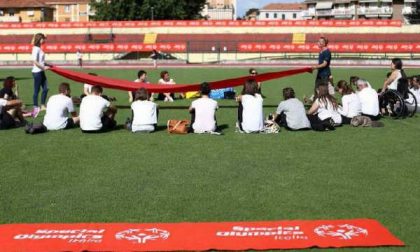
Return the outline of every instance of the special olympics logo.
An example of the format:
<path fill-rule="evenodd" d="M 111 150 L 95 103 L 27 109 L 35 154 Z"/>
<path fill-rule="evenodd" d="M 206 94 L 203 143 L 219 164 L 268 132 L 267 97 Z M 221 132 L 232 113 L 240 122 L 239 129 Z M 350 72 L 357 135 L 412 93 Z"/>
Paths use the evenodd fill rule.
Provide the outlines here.
<path fill-rule="evenodd" d="M 330 236 L 331 237 L 338 237 L 339 239 L 348 240 L 352 239 L 353 237 L 357 237 L 361 235 L 367 236 L 369 232 L 365 229 L 348 224 L 343 224 L 345 225 L 323 225 L 316 228 L 314 230 L 315 233 L 322 237 Z"/>
<path fill-rule="evenodd" d="M 135 243 L 144 244 L 148 241 L 153 241 L 159 239 L 167 240 L 170 235 L 168 231 L 155 228 L 151 228 L 149 229 L 131 229 L 117 233 L 115 236 L 117 240 L 126 240 L 131 241 Z"/>

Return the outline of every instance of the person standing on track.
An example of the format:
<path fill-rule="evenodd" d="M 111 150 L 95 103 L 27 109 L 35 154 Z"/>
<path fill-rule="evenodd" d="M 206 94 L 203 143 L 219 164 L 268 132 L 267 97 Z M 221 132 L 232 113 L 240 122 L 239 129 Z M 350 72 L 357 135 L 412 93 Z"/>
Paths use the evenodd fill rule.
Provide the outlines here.
<path fill-rule="evenodd" d="M 313 66 L 312 67 L 313 70 L 317 69 L 318 70 L 315 82 L 315 88 L 318 88 L 318 83 L 321 83 L 317 80 L 323 80 L 330 81 L 331 73 L 330 65 L 331 59 L 331 53 L 328 47 L 328 39 L 325 37 L 320 37 L 318 41 L 318 46 L 320 49 L 320 51 L 318 59 L 318 64 Z"/>

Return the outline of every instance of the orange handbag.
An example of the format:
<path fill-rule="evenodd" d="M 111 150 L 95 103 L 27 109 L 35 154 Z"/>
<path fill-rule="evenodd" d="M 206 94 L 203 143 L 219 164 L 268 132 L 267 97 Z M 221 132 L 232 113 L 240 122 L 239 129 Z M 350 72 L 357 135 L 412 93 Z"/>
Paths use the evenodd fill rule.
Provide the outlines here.
<path fill-rule="evenodd" d="M 168 120 L 167 125 L 167 127 L 168 133 L 173 134 L 187 134 L 188 132 L 190 121 L 188 120 Z"/>

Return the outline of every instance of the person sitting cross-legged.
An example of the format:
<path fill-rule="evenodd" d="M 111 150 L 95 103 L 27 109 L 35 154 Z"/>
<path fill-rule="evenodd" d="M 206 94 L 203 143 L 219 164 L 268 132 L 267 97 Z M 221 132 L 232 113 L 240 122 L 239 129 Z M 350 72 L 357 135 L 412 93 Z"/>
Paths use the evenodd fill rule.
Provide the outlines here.
<path fill-rule="evenodd" d="M 325 83 L 318 86 L 317 90 L 318 92 L 315 100 L 311 107 L 307 112 L 309 121 L 310 121 L 312 129 L 318 131 L 330 130 L 334 130 L 336 126 L 341 125 L 342 121 L 341 116 L 338 111 L 338 105 L 334 97 L 329 94 L 328 85 L 325 81 Z"/>
<path fill-rule="evenodd" d="M 44 133 L 48 131 L 60 130 L 67 129 L 75 128 L 79 123 L 79 119 L 75 110 L 74 105 L 72 99 L 70 95 L 71 91 L 68 83 L 64 82 L 60 84 L 58 89 L 59 93 L 50 97 L 47 103 L 46 110 L 46 114 L 42 124 L 28 124 L 25 129 L 25 132 L 29 134 L 35 134 Z M 70 113 L 71 117 L 68 117 Z"/>
<path fill-rule="evenodd" d="M 54 95 L 49 98 L 47 105 L 46 114 L 44 118 L 43 125 L 49 130 L 57 130 L 74 128 L 79 122 L 79 118 L 76 111 L 75 111 L 73 102 L 71 96 L 71 92 L 70 87 L 68 83 L 63 82 L 59 86 L 59 94 Z M 71 117 L 67 117 L 70 113 Z"/>
<path fill-rule="evenodd" d="M 116 121 L 114 119 L 117 109 L 108 101 L 102 97 L 101 97 L 103 90 L 101 86 L 96 85 L 92 87 L 91 94 L 82 99 L 80 107 L 80 127 L 83 133 L 93 133 L 106 132 L 114 129 L 116 125 Z"/>
<path fill-rule="evenodd" d="M 201 84 L 200 90 L 201 98 L 197 99 L 198 100 L 193 101 L 189 109 L 192 118 L 191 121 L 191 127 L 190 131 L 196 133 L 207 133 L 216 132 L 217 126 L 215 115 L 215 113 L 218 108 L 217 102 L 209 97 L 211 90 L 209 83 L 205 82 Z"/>
<path fill-rule="evenodd" d="M 149 93 L 145 88 L 141 88 L 135 92 L 135 101 L 131 105 L 132 114 L 132 118 L 131 127 L 128 127 L 133 133 L 138 132 L 152 132 L 156 129 L 158 114 L 158 108 L 157 104 L 149 100 Z"/>
<path fill-rule="evenodd" d="M 3 98 L 0 98 L 0 129 L 8 129 L 13 128 L 24 125 L 26 122 L 23 118 L 21 109 L 20 109 L 22 105 L 22 101 L 17 99 L 11 100 L 7 100 Z"/>
<path fill-rule="evenodd" d="M 239 132 L 252 133 L 258 133 L 264 131 L 263 106 L 263 100 L 262 96 L 258 92 L 258 86 L 255 80 L 250 79 L 246 81 L 242 91 L 242 95 L 238 96 L 236 99 L 239 104 L 238 109 L 238 120 L 237 127 Z"/>
<path fill-rule="evenodd" d="M 276 115 L 274 117 L 274 121 L 278 123 L 281 126 L 287 129 L 292 130 L 297 130 L 310 129 L 311 125 L 306 115 L 305 107 L 302 102 L 295 98 L 295 93 L 292 87 L 288 87 L 283 89 L 283 93 L 284 101 L 280 102 L 276 111 Z"/>

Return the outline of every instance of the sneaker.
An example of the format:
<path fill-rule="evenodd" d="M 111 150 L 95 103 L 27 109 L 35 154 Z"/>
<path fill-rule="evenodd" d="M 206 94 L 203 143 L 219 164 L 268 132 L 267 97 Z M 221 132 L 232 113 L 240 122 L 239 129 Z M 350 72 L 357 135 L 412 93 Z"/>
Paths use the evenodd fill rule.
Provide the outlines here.
<path fill-rule="evenodd" d="M 41 111 L 46 111 L 46 109 L 47 109 L 45 105 L 41 105 Z"/>
<path fill-rule="evenodd" d="M 25 132 L 28 134 L 30 134 L 32 130 L 33 124 L 32 123 L 28 123 L 25 127 Z"/>
<path fill-rule="evenodd" d="M 33 118 L 37 118 L 37 117 L 39 114 L 41 110 L 39 107 L 34 107 L 32 112 L 32 116 Z"/>

